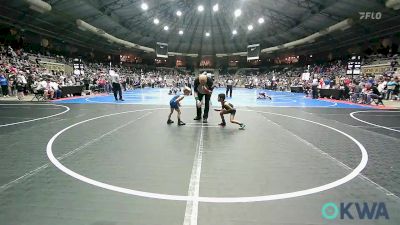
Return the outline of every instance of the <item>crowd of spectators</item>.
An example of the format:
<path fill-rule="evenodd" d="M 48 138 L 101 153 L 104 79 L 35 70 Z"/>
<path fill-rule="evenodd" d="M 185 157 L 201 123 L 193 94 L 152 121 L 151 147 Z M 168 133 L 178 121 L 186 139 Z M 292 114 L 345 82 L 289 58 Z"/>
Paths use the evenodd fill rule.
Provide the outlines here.
<path fill-rule="evenodd" d="M 50 85 L 54 86 L 54 92 L 52 91 L 53 95 L 57 90 L 59 84 L 53 83 L 47 84 L 46 80 L 52 81 L 46 78 L 51 77 L 51 72 L 42 67 L 38 63 L 30 61 L 28 54 L 21 50 L 14 51 L 11 47 L 7 47 L 1 46 L 0 53 L 0 77 L 1 91 L 2 97 L 6 98 L 10 96 L 17 96 L 19 100 L 23 100 L 25 94 L 33 93 L 35 88 L 44 86 L 47 87 Z"/>
<path fill-rule="evenodd" d="M 154 88 L 166 88 L 179 87 L 191 84 L 191 77 L 187 74 L 182 74 L 175 70 L 169 68 L 147 69 L 123 66 L 119 65 L 111 67 L 108 65 L 104 65 L 100 63 L 92 63 L 84 66 L 85 70 L 85 74 L 83 77 L 83 82 L 85 85 L 87 90 L 98 90 L 101 92 L 111 92 L 111 86 L 110 81 L 108 78 L 108 72 L 110 68 L 120 75 L 120 83 L 125 91 L 137 88 L 151 87 Z"/>
<path fill-rule="evenodd" d="M 191 84 L 191 79 L 189 75 L 185 74 L 179 74 L 176 70 L 167 68 L 163 69 L 140 69 L 132 67 L 117 65 L 112 66 L 100 63 L 83 63 L 82 70 L 78 73 L 72 73 L 68 74 L 61 71 L 50 71 L 44 67 L 41 63 L 43 56 L 38 54 L 31 58 L 32 54 L 25 53 L 22 49 L 14 51 L 11 47 L 1 46 L 0 53 L 0 81 L 1 89 L 0 94 L 3 98 L 7 98 L 11 96 L 17 96 L 19 100 L 23 100 L 25 94 L 31 94 L 39 92 L 47 99 L 52 99 L 61 98 L 62 94 L 61 91 L 63 86 L 78 86 L 82 85 L 87 91 L 112 92 L 112 87 L 110 77 L 108 75 L 110 68 L 120 75 L 120 82 L 124 90 L 147 87 L 172 88 Z M 59 56 L 53 57 L 45 56 L 45 59 L 53 59 L 57 62 L 73 65 L 73 60 Z"/>
<path fill-rule="evenodd" d="M 375 61 L 384 62 L 391 65 L 389 70 L 380 75 L 372 76 L 367 76 L 363 74 L 357 75 L 346 75 L 347 64 L 341 61 L 337 61 L 320 65 L 313 65 L 288 69 L 279 71 L 270 71 L 262 73 L 251 70 L 248 73 L 232 75 L 228 74 L 219 76 L 215 84 L 220 87 L 225 86 L 227 78 L 232 78 L 236 87 L 258 88 L 267 89 L 278 91 L 290 91 L 292 87 L 301 87 L 307 95 L 318 98 L 318 90 L 323 89 L 330 89 L 343 90 L 343 94 L 340 95 L 340 99 L 362 104 L 370 104 L 374 102 L 378 104 L 383 104 L 382 100 L 399 100 L 399 84 L 400 75 L 397 70 L 398 65 L 397 57 L 385 58 L 385 60 L 374 59 L 369 63 L 374 63 Z M 303 73 L 308 73 L 309 77 L 304 80 Z"/>
<path fill-rule="evenodd" d="M 10 47 L 1 46 L 0 53 L 0 77 L 1 93 L 4 98 L 11 96 L 17 96 L 20 101 L 26 94 L 40 92 L 48 99 L 61 98 L 61 91 L 63 86 L 82 85 L 86 91 L 101 92 L 112 92 L 112 86 L 108 73 L 111 68 L 120 76 L 120 82 L 123 90 L 148 87 L 156 88 L 170 88 L 170 94 L 176 93 L 182 87 L 192 85 L 193 76 L 171 68 L 152 69 L 121 65 L 112 65 L 97 63 L 83 63 L 83 70 L 78 74 L 65 74 L 61 72 L 50 71 L 41 65 L 40 60 L 41 56 L 37 55 L 35 60 L 21 49 L 15 51 Z M 397 58 L 382 60 L 378 58 L 363 61 L 373 64 L 377 62 L 389 62 L 392 69 L 379 76 L 367 77 L 362 75 L 354 76 L 346 75 L 347 63 L 340 60 L 328 63 L 285 68 L 278 70 L 260 72 L 256 70 L 242 70 L 233 74 L 222 74 L 215 76 L 214 85 L 218 87 L 225 87 L 228 81 L 235 87 L 260 88 L 278 91 L 290 91 L 292 87 L 302 87 L 306 94 L 319 97 L 312 93 L 313 87 L 320 89 L 336 89 L 343 90 L 342 99 L 365 104 L 369 104 L 375 99 L 399 100 L 399 73 L 395 71 L 398 66 Z M 72 65 L 72 60 L 57 55 L 56 61 Z M 306 71 L 309 75 L 308 79 L 304 79 L 303 75 Z"/>

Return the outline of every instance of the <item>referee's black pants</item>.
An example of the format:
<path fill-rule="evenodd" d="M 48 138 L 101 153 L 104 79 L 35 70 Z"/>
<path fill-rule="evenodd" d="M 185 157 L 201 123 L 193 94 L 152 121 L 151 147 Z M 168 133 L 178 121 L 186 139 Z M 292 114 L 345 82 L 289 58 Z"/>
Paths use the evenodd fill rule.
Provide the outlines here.
<path fill-rule="evenodd" d="M 227 85 L 226 90 L 226 95 L 228 98 L 228 91 L 229 93 L 231 98 L 232 96 L 233 85 Z"/>
<path fill-rule="evenodd" d="M 313 85 L 312 88 L 312 98 L 314 99 L 318 99 L 318 87 L 315 85 Z"/>
<path fill-rule="evenodd" d="M 122 94 L 121 85 L 118 83 L 112 83 L 113 93 L 116 101 L 117 99 L 118 101 L 117 94 L 118 93 L 119 95 L 119 100 L 122 100 Z"/>
<path fill-rule="evenodd" d="M 209 105 L 211 97 L 211 94 L 204 94 L 198 93 L 198 98 L 201 103 L 202 100 L 204 96 L 205 98 L 205 105 L 204 110 L 203 119 L 207 119 L 208 117 L 209 109 Z M 202 110 L 201 106 L 199 107 L 195 106 L 197 107 L 197 118 L 201 118 Z"/>

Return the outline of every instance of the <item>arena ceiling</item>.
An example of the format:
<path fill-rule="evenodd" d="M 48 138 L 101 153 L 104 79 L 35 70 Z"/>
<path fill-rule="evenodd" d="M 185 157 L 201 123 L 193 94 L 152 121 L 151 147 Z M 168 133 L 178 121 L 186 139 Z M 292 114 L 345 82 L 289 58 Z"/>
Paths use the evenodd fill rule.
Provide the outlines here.
<path fill-rule="evenodd" d="M 3 1 L 0 7 L 0 21 L 71 43 L 95 49 L 108 49 L 113 52 L 124 50 L 124 46 L 117 46 L 94 34 L 78 29 L 75 20 L 80 19 L 118 38 L 146 47 L 155 48 L 156 42 L 168 43 L 170 52 L 189 53 L 203 55 L 213 55 L 221 53 L 228 53 L 245 52 L 247 45 L 260 43 L 262 48 L 277 46 L 300 39 L 324 29 L 348 18 L 352 18 L 357 22 L 347 30 L 328 35 L 314 42 L 295 48 L 304 51 L 327 49 L 333 49 L 340 45 L 349 45 L 372 35 L 390 35 L 399 31 L 399 12 L 385 7 L 385 1 L 375 0 L 84 0 L 46 0 L 52 7 L 51 12 L 39 13 L 30 9 L 28 3 L 24 0 Z M 383 17 L 379 20 L 359 20 L 360 12 L 380 12 Z M 240 16 L 234 15 L 237 9 L 241 10 Z M 199 5 L 203 6 L 203 12 L 198 10 Z M 178 10 L 182 12 L 180 16 L 176 15 Z M 248 26 L 252 25 L 253 29 L 249 31 Z M 217 3 L 218 11 L 214 10 Z M 259 23 L 260 17 L 264 23 Z M 155 18 L 160 22 L 155 24 Z M 168 30 L 163 29 L 168 25 Z"/>

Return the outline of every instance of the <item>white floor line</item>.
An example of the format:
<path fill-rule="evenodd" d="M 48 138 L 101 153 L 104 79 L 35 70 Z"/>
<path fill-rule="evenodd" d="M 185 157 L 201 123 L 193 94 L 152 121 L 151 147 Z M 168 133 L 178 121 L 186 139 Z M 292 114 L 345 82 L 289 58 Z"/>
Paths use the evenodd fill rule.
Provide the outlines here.
<path fill-rule="evenodd" d="M 59 157 L 56 158 L 61 161 L 62 160 L 82 150 L 86 147 L 113 133 L 137 121 L 147 116 L 153 112 L 149 112 L 135 119 L 116 128 L 94 139 L 93 139 L 77 148 L 67 153 L 66 153 Z M 43 165 L 29 172 L 28 172 L 20 177 L 1 186 L 0 187 L 0 193 L 12 187 L 17 184 L 22 182 L 27 179 L 37 174 L 45 169 L 50 165 L 52 165 L 51 163 L 47 163 Z"/>
<path fill-rule="evenodd" d="M 27 120 L 30 119 L 28 120 L 32 119 L 36 119 L 32 117 L 19 117 L 5 116 L 0 116 L 1 119 L 23 119 Z"/>
<path fill-rule="evenodd" d="M 338 164 L 340 166 L 348 171 L 352 171 L 353 169 L 347 165 L 322 150 L 311 143 L 292 132 L 287 129 L 263 116 L 267 121 L 275 125 L 288 132 L 298 140 L 315 150 L 320 153 L 324 156 Z M 375 182 L 370 179 L 361 173 L 358 176 L 362 179 L 367 181 L 373 184 L 379 190 L 383 192 L 388 196 L 393 196 L 400 200 L 400 197 L 391 192 Z"/>
<path fill-rule="evenodd" d="M 306 113 L 319 116 L 328 115 L 334 115 L 345 116 L 348 114 L 346 113 L 341 114 L 339 113 L 318 113 L 306 112 L 305 110 Z"/>
<path fill-rule="evenodd" d="M 399 115 L 366 115 L 364 116 L 373 117 L 400 117 L 400 112 L 400 111 L 396 111 L 399 113 Z"/>
<path fill-rule="evenodd" d="M 396 132 L 399 132 L 400 134 L 400 130 L 393 129 L 389 127 L 383 126 L 369 122 L 362 120 L 354 116 L 354 114 L 364 112 L 382 112 L 397 113 L 400 111 L 386 111 L 380 110 L 382 111 L 357 111 L 350 113 L 350 116 L 354 119 L 366 124 L 367 124 L 377 127 L 389 130 Z"/>
<path fill-rule="evenodd" d="M 204 125 L 205 126 L 209 124 L 207 123 L 198 122 L 196 123 L 197 122 L 191 123 L 193 122 L 189 122 L 185 124 L 188 125 L 192 125 L 203 126 Z"/>
<path fill-rule="evenodd" d="M 202 123 L 199 140 L 198 144 L 196 148 L 196 152 L 189 185 L 188 196 L 193 197 L 193 200 L 191 200 L 187 201 L 185 213 L 184 218 L 183 225 L 197 225 L 198 213 L 198 206 L 199 202 L 198 200 L 199 196 L 200 182 L 202 162 L 203 148 L 203 136 L 204 126 Z"/>
<path fill-rule="evenodd" d="M 359 126 L 349 125 L 349 126 L 357 128 L 361 128 L 376 129 L 382 129 L 380 127 L 376 127 L 366 126 Z M 400 127 L 387 127 L 390 128 L 396 129 L 400 128 Z"/>
<path fill-rule="evenodd" d="M 328 120 L 329 120 L 335 123 L 339 123 L 344 126 L 348 126 L 354 128 L 379 128 L 381 127 L 364 126 L 357 126 L 348 124 L 343 122 L 344 121 L 339 121 L 335 119 L 332 119 L 323 117 L 323 119 Z M 400 139 L 377 132 L 374 132 L 368 129 L 362 129 L 362 131 L 372 133 L 375 135 L 378 135 L 384 138 L 390 139 L 396 141 L 400 141 Z M 305 112 L 309 114 L 313 114 L 315 113 L 311 113 L 304 111 Z M 392 128 L 398 128 L 396 127 L 389 127 Z M 348 113 L 344 114 L 342 115 L 348 115 L 346 114 Z M 380 111 L 375 111 L 378 112 Z M 322 114 L 317 114 L 320 115 Z"/>
<path fill-rule="evenodd" d="M 219 203 L 237 203 L 270 201 L 286 199 L 309 195 L 325 191 L 337 187 L 346 183 L 357 177 L 362 170 L 364 169 L 368 162 L 368 153 L 363 145 L 358 140 L 346 133 L 328 125 L 309 120 L 302 118 L 276 113 L 252 110 L 243 110 L 242 111 L 264 113 L 286 117 L 311 123 L 324 127 L 339 133 L 350 139 L 352 141 L 360 148 L 361 156 L 360 163 L 348 174 L 344 177 L 330 183 L 308 189 L 285 193 L 259 196 L 235 197 L 204 197 L 200 196 L 196 198 L 198 202 Z M 105 183 L 86 177 L 71 170 L 57 160 L 53 153 L 53 144 L 60 135 L 72 128 L 88 122 L 107 117 L 142 111 L 169 110 L 169 108 L 152 108 L 150 109 L 145 109 L 130 111 L 119 112 L 96 117 L 73 124 L 56 133 L 48 142 L 46 149 L 47 155 L 52 163 L 59 169 L 68 175 L 88 184 L 112 191 L 130 195 L 139 196 L 147 198 L 167 200 L 178 201 L 193 201 L 194 197 L 185 195 L 175 195 L 149 192 L 125 188 Z"/>
<path fill-rule="evenodd" d="M 15 106 L 17 107 L 0 107 L 2 109 L 31 109 L 31 107 L 19 107 Z M 40 110 L 59 110 L 60 108 L 53 107 L 49 108 L 49 107 L 47 108 L 40 108 Z M 33 104 L 36 105 L 45 105 L 43 104 Z"/>
<path fill-rule="evenodd" d="M 65 108 L 66 110 L 63 111 L 63 112 L 55 114 L 48 116 L 23 121 L 11 123 L 5 124 L 0 125 L 0 127 L 5 127 L 20 124 L 36 121 L 45 119 L 53 117 L 66 113 L 71 109 L 68 107 L 63 105 L 47 104 L 31 104 L 25 103 L 27 104 L 0 104 L 1 105 L 21 105 L 19 106 L 27 105 L 31 105 L 29 106 L 35 105 L 35 106 L 39 105 L 44 106 L 42 105 L 49 106 L 57 106 Z M 4 108 L 3 106 L 2 108 Z"/>
<path fill-rule="evenodd" d="M 205 125 L 197 124 L 199 125 L 186 124 L 185 127 L 198 127 L 199 128 L 204 127 L 217 128 L 221 128 L 221 126 L 215 125 Z"/>
<path fill-rule="evenodd" d="M 31 171 L 8 183 L 1 186 L 0 187 L 0 193 L 17 184 L 28 178 L 33 176 L 46 168 L 51 164 L 47 163 Z"/>

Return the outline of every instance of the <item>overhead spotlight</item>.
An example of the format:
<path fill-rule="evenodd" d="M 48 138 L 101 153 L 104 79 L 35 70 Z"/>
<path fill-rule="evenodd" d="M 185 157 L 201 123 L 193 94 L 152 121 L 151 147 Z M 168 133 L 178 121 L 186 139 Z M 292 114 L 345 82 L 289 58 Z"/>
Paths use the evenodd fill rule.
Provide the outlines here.
<path fill-rule="evenodd" d="M 163 30 L 164 29 L 166 31 L 168 31 L 169 27 L 168 26 L 164 26 Z"/>
<path fill-rule="evenodd" d="M 395 10 L 399 10 L 400 8 L 400 2 L 397 0 L 386 0 L 386 4 L 385 2 L 386 7 L 391 8 Z"/>
<path fill-rule="evenodd" d="M 219 10 L 219 6 L 218 3 L 213 6 L 213 11 L 216 12 Z"/>
<path fill-rule="evenodd" d="M 258 19 L 258 23 L 260 24 L 264 23 L 264 17 L 263 19 L 262 17 Z"/>
<path fill-rule="evenodd" d="M 240 9 L 236 9 L 234 12 L 235 17 L 239 17 L 241 14 L 242 13 Z"/>
<path fill-rule="evenodd" d="M 204 6 L 203 5 L 199 5 L 198 8 L 199 13 L 200 12 L 204 11 Z"/>
<path fill-rule="evenodd" d="M 52 10 L 52 6 L 48 3 L 44 1 L 40 0 L 26 0 L 26 1 L 30 6 L 29 8 L 35 11 L 42 13 L 48 12 Z"/>
<path fill-rule="evenodd" d="M 148 5 L 146 3 L 142 3 L 141 6 L 141 7 L 143 10 L 147 10 L 148 9 Z"/>
<path fill-rule="evenodd" d="M 179 30 L 179 35 L 183 35 L 183 30 Z"/>
<path fill-rule="evenodd" d="M 238 34 L 237 33 L 237 30 L 233 30 L 232 33 L 234 35 Z"/>
<path fill-rule="evenodd" d="M 249 31 L 253 30 L 253 25 L 248 25 L 248 27 L 247 27 Z"/>
<path fill-rule="evenodd" d="M 154 24 L 159 24 L 159 21 L 156 17 L 153 21 Z"/>
<path fill-rule="evenodd" d="M 182 13 L 179 9 L 176 13 L 176 15 L 180 17 L 182 14 Z"/>
<path fill-rule="evenodd" d="M 205 34 L 206 37 L 209 37 L 210 35 L 209 31 L 208 33 L 207 31 Z"/>

